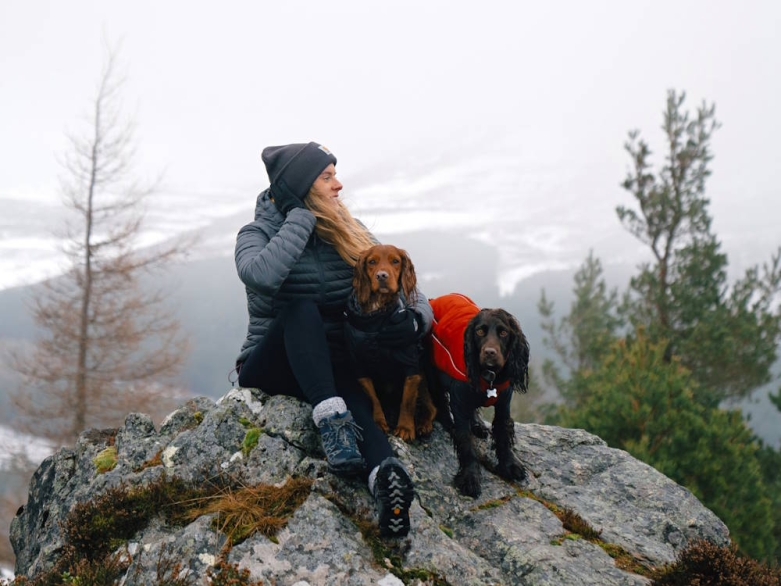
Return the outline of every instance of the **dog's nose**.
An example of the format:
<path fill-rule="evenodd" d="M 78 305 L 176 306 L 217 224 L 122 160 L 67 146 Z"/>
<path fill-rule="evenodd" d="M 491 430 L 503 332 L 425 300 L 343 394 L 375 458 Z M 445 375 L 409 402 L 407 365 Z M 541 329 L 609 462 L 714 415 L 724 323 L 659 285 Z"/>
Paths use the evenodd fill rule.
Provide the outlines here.
<path fill-rule="evenodd" d="M 384 281 L 388 279 L 388 272 L 384 271 L 379 271 L 376 273 L 376 277 L 378 281 Z"/>
<path fill-rule="evenodd" d="M 486 358 L 495 358 L 497 355 L 497 350 L 494 348 L 490 347 L 486 347 L 483 349 L 483 353 Z"/>

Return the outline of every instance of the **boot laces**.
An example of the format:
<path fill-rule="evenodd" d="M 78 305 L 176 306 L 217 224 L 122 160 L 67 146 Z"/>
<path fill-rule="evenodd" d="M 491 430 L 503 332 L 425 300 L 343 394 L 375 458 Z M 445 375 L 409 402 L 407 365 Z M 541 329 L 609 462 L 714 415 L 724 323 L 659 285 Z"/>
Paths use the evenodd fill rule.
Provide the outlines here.
<path fill-rule="evenodd" d="M 356 453 L 358 452 L 357 440 L 362 440 L 363 438 L 361 434 L 362 428 L 349 416 L 330 419 L 323 425 L 327 426 L 326 432 L 323 436 L 323 448 L 326 454 L 327 458 L 332 459 L 340 455 L 341 452 Z"/>

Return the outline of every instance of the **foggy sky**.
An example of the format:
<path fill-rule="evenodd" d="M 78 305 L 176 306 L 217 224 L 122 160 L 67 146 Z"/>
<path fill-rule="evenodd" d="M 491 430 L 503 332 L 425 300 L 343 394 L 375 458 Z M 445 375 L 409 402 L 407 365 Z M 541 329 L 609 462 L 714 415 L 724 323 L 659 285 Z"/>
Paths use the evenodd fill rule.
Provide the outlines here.
<path fill-rule="evenodd" d="M 38 229 L 57 220 L 59 156 L 66 147 L 65 131 L 78 131 L 94 95 L 106 43 L 117 47 L 127 78 L 123 103 L 136 119 L 137 170 L 142 177 L 165 173 L 165 184 L 151 204 L 150 216 L 159 234 L 171 233 L 252 207 L 257 191 L 268 183 L 259 156 L 265 145 L 317 140 L 335 152 L 346 195 L 359 209 L 380 192 L 386 208 L 403 202 L 402 213 L 386 214 L 385 230 L 402 229 L 417 205 L 429 211 L 424 224 L 479 212 L 497 185 L 506 192 L 501 205 L 512 205 L 513 198 L 559 213 L 602 219 L 617 230 L 613 207 L 627 201 L 619 185 L 629 164 L 622 147 L 629 129 L 639 128 L 652 147 L 661 150 L 659 127 L 667 89 L 686 90 L 691 110 L 704 100 L 716 103 L 716 113 L 723 126 L 713 138 L 714 173 L 708 185 L 715 228 L 734 257 L 756 240 L 769 251 L 778 244 L 781 114 L 781 3 L 776 1 L 522 2 L 403 1 L 383 4 L 358 1 L 135 2 L 8 0 L 0 4 L 0 254 L 15 257 L 20 268 L 29 257 L 43 264 L 55 254 Z M 437 168 L 445 186 L 473 193 L 473 199 L 457 198 L 446 216 L 441 198 L 429 210 L 425 185 L 437 182 Z M 492 161 L 471 173 L 458 172 L 475 160 Z M 584 256 L 592 243 L 586 234 L 578 241 Z M 493 174 L 512 179 L 497 183 Z M 602 225 L 591 230 L 598 240 Z"/>

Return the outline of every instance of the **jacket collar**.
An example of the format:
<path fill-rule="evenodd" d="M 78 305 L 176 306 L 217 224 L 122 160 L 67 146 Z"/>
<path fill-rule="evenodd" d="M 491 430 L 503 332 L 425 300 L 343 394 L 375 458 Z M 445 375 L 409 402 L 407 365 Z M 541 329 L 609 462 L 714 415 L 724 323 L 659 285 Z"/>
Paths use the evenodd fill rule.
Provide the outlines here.
<path fill-rule="evenodd" d="M 256 199 L 255 214 L 255 220 L 265 220 L 276 226 L 281 226 L 284 222 L 285 218 L 278 210 L 270 198 L 271 194 L 270 188 L 267 188 L 260 193 Z"/>
<path fill-rule="evenodd" d="M 365 326 L 371 323 L 382 322 L 393 313 L 404 308 L 404 303 L 400 296 L 397 304 L 368 313 L 363 313 L 353 291 L 348 299 L 346 314 L 349 322 L 355 327 Z"/>

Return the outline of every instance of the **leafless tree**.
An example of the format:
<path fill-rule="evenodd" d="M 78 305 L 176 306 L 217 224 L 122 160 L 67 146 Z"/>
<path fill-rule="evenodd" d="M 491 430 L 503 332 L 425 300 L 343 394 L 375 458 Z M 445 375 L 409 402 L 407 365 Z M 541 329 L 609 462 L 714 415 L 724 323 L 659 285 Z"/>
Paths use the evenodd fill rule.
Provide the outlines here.
<path fill-rule="evenodd" d="M 116 52 L 109 48 L 85 130 L 68 134 L 69 147 L 62 161 L 64 169 L 61 188 L 65 205 L 72 211 L 75 219 L 66 223 L 64 251 L 68 262 L 68 272 L 41 285 L 31 304 L 32 315 L 43 334 L 29 351 L 13 353 L 10 364 L 22 377 L 23 384 L 13 396 L 23 429 L 64 444 L 73 441 L 83 429 L 118 425 L 130 410 L 158 415 L 171 404 L 171 385 L 164 383 L 182 367 L 188 345 L 177 321 L 165 307 L 166 292 L 140 287 L 140 279 L 182 256 L 187 246 L 181 241 L 169 246 L 139 248 L 138 241 L 142 225 L 144 200 L 153 190 L 132 180 L 133 144 L 133 122 L 122 115 L 120 97 L 124 79 L 118 74 Z"/>

